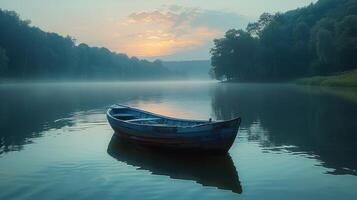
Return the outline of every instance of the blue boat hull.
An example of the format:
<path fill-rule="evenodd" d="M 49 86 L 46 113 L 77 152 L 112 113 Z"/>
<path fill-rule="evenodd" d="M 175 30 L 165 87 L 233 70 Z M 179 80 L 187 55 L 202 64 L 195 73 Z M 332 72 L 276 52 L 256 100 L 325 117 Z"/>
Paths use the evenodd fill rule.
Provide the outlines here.
<path fill-rule="evenodd" d="M 144 125 L 132 123 L 122 120 L 120 120 L 112 116 L 110 110 L 107 113 L 108 122 L 111 126 L 117 135 L 122 138 L 133 143 L 155 148 L 175 150 L 200 151 L 219 152 L 227 152 L 232 145 L 236 137 L 241 120 L 240 118 L 227 121 L 213 122 L 202 123 L 201 125 L 191 126 L 166 126 Z M 154 116 L 164 117 L 155 114 L 151 114 Z M 171 121 L 174 118 L 170 118 Z"/>

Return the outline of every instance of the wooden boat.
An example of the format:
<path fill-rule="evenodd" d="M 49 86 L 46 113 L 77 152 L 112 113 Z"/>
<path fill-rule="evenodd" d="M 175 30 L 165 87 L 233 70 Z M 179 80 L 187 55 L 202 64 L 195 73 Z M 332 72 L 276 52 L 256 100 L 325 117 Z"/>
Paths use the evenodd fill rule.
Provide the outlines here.
<path fill-rule="evenodd" d="M 171 150 L 179 150 L 198 151 L 200 152 L 205 151 L 221 153 L 227 152 L 232 145 L 236 137 L 241 120 L 242 119 L 238 118 L 226 121 L 198 120 L 190 120 L 173 118 L 160 115 L 127 106 L 119 105 L 112 105 L 107 112 L 107 118 L 109 123 L 114 130 L 120 137 L 132 142 L 143 145 L 156 148 L 163 148 Z"/>

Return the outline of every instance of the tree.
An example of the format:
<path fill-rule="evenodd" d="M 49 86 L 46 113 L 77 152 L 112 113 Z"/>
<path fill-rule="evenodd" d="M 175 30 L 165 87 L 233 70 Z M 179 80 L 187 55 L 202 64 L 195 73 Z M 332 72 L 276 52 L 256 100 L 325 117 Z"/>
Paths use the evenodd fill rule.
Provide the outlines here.
<path fill-rule="evenodd" d="M 338 36 L 337 41 L 337 50 L 340 60 L 340 69 L 341 71 L 350 70 L 357 67 L 357 56 L 356 58 L 357 52 L 357 15 L 351 15 L 344 17 L 337 25 L 337 32 Z"/>
<path fill-rule="evenodd" d="M 1 46 L 0 48 L 0 77 L 2 77 L 7 70 L 9 60 L 6 54 L 5 48 L 4 50 Z"/>
<path fill-rule="evenodd" d="M 317 37 L 316 50 L 318 58 L 322 63 L 326 64 L 330 63 L 330 59 L 332 58 L 333 54 L 332 50 L 334 47 L 333 41 L 333 37 L 331 32 L 325 29 L 320 29 L 317 34 Z"/>
<path fill-rule="evenodd" d="M 275 15 L 268 13 L 262 13 L 264 14 L 260 15 L 259 20 L 257 22 L 251 23 L 248 24 L 246 29 L 248 33 L 249 33 L 253 36 L 259 36 L 264 28 L 269 25 L 272 20 L 273 22 L 274 16 Z"/>
<path fill-rule="evenodd" d="M 214 74 L 217 79 L 261 81 L 281 81 L 293 79 L 310 75 L 325 75 L 357 68 L 357 0 L 320 0 L 315 3 L 305 7 L 283 13 L 278 13 L 274 15 L 267 13 L 263 13 L 256 23 L 251 23 L 247 26 L 246 31 L 240 30 L 228 30 L 223 38 L 215 39 L 214 46 L 211 50 L 211 60 Z"/>
<path fill-rule="evenodd" d="M 253 67 L 254 67 L 256 63 L 256 59 L 258 44 L 258 40 L 254 38 L 247 32 L 240 30 L 230 29 L 232 30 L 227 31 L 223 39 L 219 39 L 214 41 L 215 47 L 211 49 L 212 58 L 211 59 L 211 63 L 213 67 L 213 71 L 215 75 L 218 79 L 237 80 L 245 80 L 253 78 L 254 71 Z"/>

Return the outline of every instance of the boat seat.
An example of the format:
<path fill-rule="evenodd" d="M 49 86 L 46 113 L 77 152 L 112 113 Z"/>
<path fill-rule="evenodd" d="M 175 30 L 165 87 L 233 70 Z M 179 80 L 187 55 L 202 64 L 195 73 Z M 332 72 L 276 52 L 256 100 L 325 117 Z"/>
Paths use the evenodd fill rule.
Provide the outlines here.
<path fill-rule="evenodd" d="M 130 114 L 115 114 L 112 116 L 118 119 L 124 120 L 128 120 L 135 119 L 136 115 Z"/>
<path fill-rule="evenodd" d="M 127 120 L 127 122 L 137 122 L 150 121 L 154 121 L 162 119 L 160 118 L 141 118 L 137 119 Z"/>
<path fill-rule="evenodd" d="M 115 114 L 112 116 L 117 117 L 135 117 L 135 115 L 131 114 Z"/>
<path fill-rule="evenodd" d="M 118 111 L 126 110 L 129 108 L 121 107 L 114 107 L 111 109 Z"/>

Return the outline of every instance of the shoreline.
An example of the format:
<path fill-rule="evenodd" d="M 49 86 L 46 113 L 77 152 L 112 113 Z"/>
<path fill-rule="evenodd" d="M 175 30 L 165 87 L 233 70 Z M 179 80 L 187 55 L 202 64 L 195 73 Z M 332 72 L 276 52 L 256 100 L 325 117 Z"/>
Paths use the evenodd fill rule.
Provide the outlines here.
<path fill-rule="evenodd" d="M 351 70 L 353 71 L 342 72 L 338 74 L 322 76 L 318 76 L 306 77 L 290 80 L 278 81 L 244 81 L 230 80 L 220 81 L 220 83 L 232 83 L 253 84 L 292 84 L 306 86 L 330 87 L 341 88 L 357 88 L 357 70 Z"/>
<path fill-rule="evenodd" d="M 297 85 L 308 85 L 313 86 L 334 87 L 346 87 L 353 88 L 357 87 L 357 70 L 353 70 L 351 71 L 344 72 L 337 74 L 333 75 L 321 76 L 317 76 L 302 78 L 298 79 L 294 81 Z"/>

